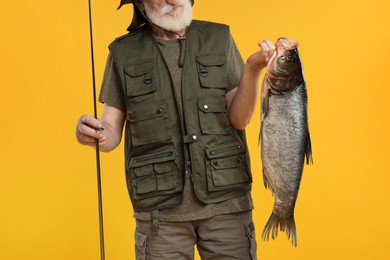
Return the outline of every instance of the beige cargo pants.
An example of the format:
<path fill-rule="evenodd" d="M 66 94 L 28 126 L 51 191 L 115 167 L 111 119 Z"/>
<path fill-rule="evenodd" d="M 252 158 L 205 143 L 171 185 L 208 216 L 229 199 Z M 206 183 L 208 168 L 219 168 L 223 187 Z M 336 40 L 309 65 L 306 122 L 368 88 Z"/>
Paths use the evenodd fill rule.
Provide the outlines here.
<path fill-rule="evenodd" d="M 153 226 L 151 221 L 146 221 L 136 220 L 137 227 L 135 232 L 136 260 L 190 260 L 194 259 L 194 247 L 195 243 L 202 260 L 223 260 L 232 259 L 253 260 L 257 259 L 256 254 L 256 246 L 254 225 L 252 221 L 252 211 L 221 215 L 207 219 L 185 222 L 166 222 L 160 221 L 158 235 L 153 235 Z"/>

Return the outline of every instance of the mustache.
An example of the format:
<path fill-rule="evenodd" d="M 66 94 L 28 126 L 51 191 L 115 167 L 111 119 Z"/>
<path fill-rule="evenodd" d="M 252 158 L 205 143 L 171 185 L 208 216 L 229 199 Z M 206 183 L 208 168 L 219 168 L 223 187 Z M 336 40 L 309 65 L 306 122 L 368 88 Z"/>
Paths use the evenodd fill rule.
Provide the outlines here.
<path fill-rule="evenodd" d="M 176 6 L 174 6 L 170 4 L 165 4 L 163 7 L 160 11 L 161 15 L 164 15 L 171 12 L 174 8 L 181 6 L 183 6 L 185 0 L 180 0 L 178 5 Z"/>
<path fill-rule="evenodd" d="M 173 6 L 172 6 L 168 4 L 166 4 L 160 11 L 161 14 L 164 15 L 172 11 L 173 10 Z"/>

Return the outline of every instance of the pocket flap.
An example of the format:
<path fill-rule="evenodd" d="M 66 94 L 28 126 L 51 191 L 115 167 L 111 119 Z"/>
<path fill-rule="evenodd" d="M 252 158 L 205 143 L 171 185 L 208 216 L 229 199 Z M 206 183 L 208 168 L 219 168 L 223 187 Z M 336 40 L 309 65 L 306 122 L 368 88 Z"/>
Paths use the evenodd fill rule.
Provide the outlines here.
<path fill-rule="evenodd" d="M 146 105 L 145 104 L 141 104 L 141 106 L 138 106 L 134 107 L 128 111 L 127 115 L 127 119 L 132 123 L 138 122 L 151 119 L 156 118 L 163 116 L 166 112 L 166 105 L 162 103 L 150 103 Z"/>
<path fill-rule="evenodd" d="M 176 157 L 176 154 L 174 150 L 171 150 L 171 151 L 148 154 L 140 156 L 135 157 L 134 156 L 130 162 L 130 168 L 137 168 L 144 165 L 148 165 L 152 166 L 152 171 L 153 169 L 153 163 L 172 162 L 172 164 Z"/>
<path fill-rule="evenodd" d="M 167 162 L 158 163 L 154 164 L 154 169 L 156 173 L 160 174 L 170 172 L 172 172 L 173 166 L 173 161 L 165 161 Z"/>
<path fill-rule="evenodd" d="M 150 61 L 146 61 L 141 63 L 130 65 L 125 66 L 125 73 L 132 77 L 137 77 L 145 74 L 149 72 L 153 69 L 154 65 L 154 61 L 152 60 Z"/>
<path fill-rule="evenodd" d="M 138 229 L 136 229 L 135 236 L 135 241 L 136 249 L 140 251 L 138 252 L 146 252 L 146 244 L 148 236 L 147 234 L 142 231 Z"/>
<path fill-rule="evenodd" d="M 245 147 L 241 144 L 238 143 L 234 144 L 227 144 L 215 147 L 208 148 L 204 151 L 206 151 L 206 156 L 210 159 L 226 157 L 236 155 L 245 153 L 246 151 Z"/>
<path fill-rule="evenodd" d="M 225 112 L 226 112 L 226 102 L 224 96 L 210 96 L 206 97 L 203 97 L 199 99 L 198 103 L 199 109 L 206 113 Z"/>
<path fill-rule="evenodd" d="M 236 168 L 241 166 L 242 162 L 241 158 L 238 156 L 233 156 L 229 157 L 216 159 L 211 160 L 211 164 L 214 169 L 219 170 L 227 169 Z"/>
<path fill-rule="evenodd" d="M 208 56 L 203 56 L 197 57 L 197 62 L 206 67 L 213 66 L 219 66 L 223 65 L 226 61 L 226 59 L 225 55 L 206 55 Z"/>
<path fill-rule="evenodd" d="M 153 165 L 144 165 L 144 166 L 136 168 L 134 168 L 134 174 L 138 177 L 148 176 L 152 174 L 153 172 Z"/>

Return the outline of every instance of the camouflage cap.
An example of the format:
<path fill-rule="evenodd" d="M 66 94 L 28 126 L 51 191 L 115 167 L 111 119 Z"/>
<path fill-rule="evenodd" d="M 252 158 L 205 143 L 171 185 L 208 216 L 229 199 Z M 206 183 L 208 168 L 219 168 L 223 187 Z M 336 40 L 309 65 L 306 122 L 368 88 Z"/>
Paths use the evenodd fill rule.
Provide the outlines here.
<path fill-rule="evenodd" d="M 117 9 L 119 10 L 123 5 L 133 3 L 133 9 L 134 9 L 132 22 L 131 23 L 127 30 L 130 31 L 132 31 L 136 29 L 145 23 L 147 23 L 147 19 L 140 9 L 139 10 L 138 4 L 139 4 L 137 0 L 121 0 L 120 4 Z M 194 0 L 190 0 L 192 4 L 193 6 L 194 4 Z"/>

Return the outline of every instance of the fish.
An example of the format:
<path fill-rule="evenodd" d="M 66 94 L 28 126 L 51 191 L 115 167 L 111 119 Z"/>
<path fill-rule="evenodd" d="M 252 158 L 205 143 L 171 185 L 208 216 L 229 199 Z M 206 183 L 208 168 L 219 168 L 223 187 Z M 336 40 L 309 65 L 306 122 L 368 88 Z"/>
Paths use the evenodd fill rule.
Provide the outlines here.
<path fill-rule="evenodd" d="M 262 232 L 262 239 L 268 241 L 270 236 L 275 240 L 279 230 L 286 233 L 293 246 L 297 246 L 296 226 L 294 216 L 294 210 L 302 177 L 306 157 L 306 164 L 313 164 L 311 141 L 308 123 L 308 98 L 305 79 L 297 42 L 288 38 L 279 38 L 275 44 L 275 52 L 267 64 L 267 69 L 262 83 L 261 96 L 261 122 L 259 139 L 260 145 L 263 177 L 265 188 L 271 190 L 274 197 L 274 203 L 272 212 Z"/>

